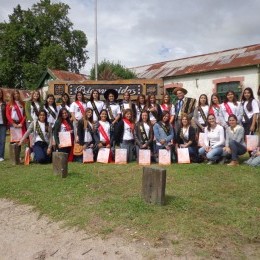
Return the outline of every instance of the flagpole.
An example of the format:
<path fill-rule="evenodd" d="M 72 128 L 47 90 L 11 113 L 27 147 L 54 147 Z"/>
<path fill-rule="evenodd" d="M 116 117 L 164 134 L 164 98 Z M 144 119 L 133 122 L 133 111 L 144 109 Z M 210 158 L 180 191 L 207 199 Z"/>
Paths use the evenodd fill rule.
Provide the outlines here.
<path fill-rule="evenodd" d="M 98 78 L 98 47 L 97 32 L 97 0 L 95 0 L 95 79 L 97 82 Z"/>

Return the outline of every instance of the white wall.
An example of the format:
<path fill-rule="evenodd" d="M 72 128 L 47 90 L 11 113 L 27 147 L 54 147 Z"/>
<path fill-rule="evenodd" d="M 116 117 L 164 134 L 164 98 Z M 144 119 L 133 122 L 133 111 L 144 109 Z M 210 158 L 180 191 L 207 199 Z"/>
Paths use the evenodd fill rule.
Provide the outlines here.
<path fill-rule="evenodd" d="M 244 77 L 243 88 L 250 87 L 253 89 L 254 94 L 255 98 L 258 98 L 257 93 L 259 85 L 259 81 L 258 68 L 256 67 L 250 68 L 221 71 L 204 73 L 193 75 L 180 76 L 170 79 L 164 78 L 164 85 L 172 83 L 182 83 L 184 88 L 188 91 L 187 97 L 198 98 L 202 94 L 206 94 L 209 99 L 213 92 L 215 85 L 213 81 L 216 80 L 227 77 Z"/>

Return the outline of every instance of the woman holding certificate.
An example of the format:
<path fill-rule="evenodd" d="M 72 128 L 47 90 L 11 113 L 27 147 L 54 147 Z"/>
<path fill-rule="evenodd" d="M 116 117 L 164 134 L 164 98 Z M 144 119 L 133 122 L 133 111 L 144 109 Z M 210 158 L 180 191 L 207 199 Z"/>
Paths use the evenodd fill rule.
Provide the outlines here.
<path fill-rule="evenodd" d="M 55 123 L 53 133 L 55 142 L 59 152 L 63 152 L 68 153 L 68 161 L 71 162 L 73 161 L 73 145 L 74 141 L 73 126 L 71 121 L 70 120 L 69 111 L 65 108 L 61 108 L 59 112 L 58 118 Z"/>
<path fill-rule="evenodd" d="M 19 143 L 20 146 L 24 141 L 31 134 L 29 133 L 33 133 L 33 143 L 34 160 L 39 163 L 50 163 L 51 161 L 52 145 L 52 128 L 50 124 L 48 123 L 47 118 L 47 112 L 43 109 L 42 108 L 39 112 L 38 120 L 31 122 L 26 132 L 23 136 Z"/>
<path fill-rule="evenodd" d="M 25 105 L 23 101 L 21 99 L 20 94 L 18 90 L 14 90 L 11 94 L 9 103 L 7 104 L 6 111 L 6 115 L 8 122 L 10 126 L 10 132 L 11 138 L 10 142 L 19 142 L 26 131 L 26 122 L 25 109 Z"/>

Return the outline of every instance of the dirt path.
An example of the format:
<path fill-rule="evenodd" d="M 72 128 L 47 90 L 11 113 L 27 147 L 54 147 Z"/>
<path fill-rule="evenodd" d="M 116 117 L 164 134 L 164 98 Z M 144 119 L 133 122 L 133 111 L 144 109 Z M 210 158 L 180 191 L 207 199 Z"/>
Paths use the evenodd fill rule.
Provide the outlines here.
<path fill-rule="evenodd" d="M 104 240 L 95 235 L 87 234 L 82 231 L 78 231 L 74 229 L 65 229 L 60 227 L 59 223 L 52 222 L 46 217 L 39 217 L 39 214 L 33 211 L 32 207 L 22 205 L 18 205 L 13 202 L 8 200 L 0 199 L 0 260 L 13 259 L 21 260 L 28 259 L 99 259 L 163 259 L 174 259 L 163 249 L 156 249 L 151 247 L 145 243 L 128 243 L 122 239 L 118 238 L 111 238 Z"/>

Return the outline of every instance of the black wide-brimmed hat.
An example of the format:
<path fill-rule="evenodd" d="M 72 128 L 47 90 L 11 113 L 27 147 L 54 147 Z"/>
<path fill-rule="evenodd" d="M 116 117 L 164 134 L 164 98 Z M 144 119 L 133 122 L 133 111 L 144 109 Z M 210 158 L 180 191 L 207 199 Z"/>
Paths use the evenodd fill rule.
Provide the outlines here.
<path fill-rule="evenodd" d="M 104 97 L 107 101 L 109 94 L 113 94 L 116 101 L 118 97 L 118 92 L 114 89 L 110 89 L 106 90 L 104 94 Z"/>

